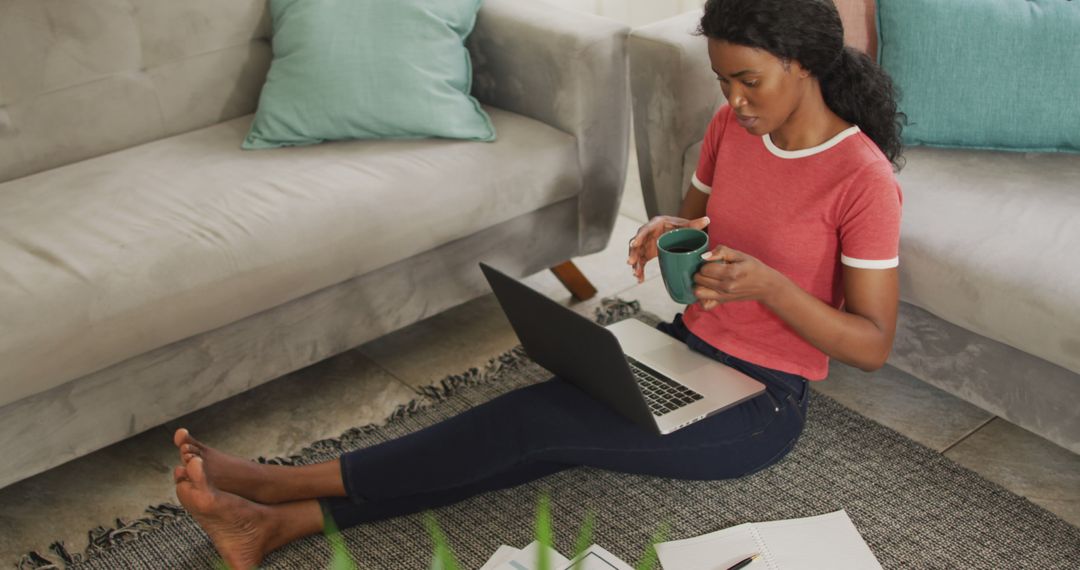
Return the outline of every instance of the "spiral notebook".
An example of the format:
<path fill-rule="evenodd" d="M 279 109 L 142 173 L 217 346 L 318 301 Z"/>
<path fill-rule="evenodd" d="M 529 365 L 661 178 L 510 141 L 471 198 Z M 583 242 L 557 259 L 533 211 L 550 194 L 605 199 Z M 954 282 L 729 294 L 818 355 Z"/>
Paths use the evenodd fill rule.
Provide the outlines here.
<path fill-rule="evenodd" d="M 761 554 L 761 558 L 746 566 L 744 570 L 880 570 L 881 566 L 844 510 L 806 518 L 744 524 L 693 538 L 661 543 L 656 545 L 657 554 L 664 570 L 725 570 L 754 554 Z"/>

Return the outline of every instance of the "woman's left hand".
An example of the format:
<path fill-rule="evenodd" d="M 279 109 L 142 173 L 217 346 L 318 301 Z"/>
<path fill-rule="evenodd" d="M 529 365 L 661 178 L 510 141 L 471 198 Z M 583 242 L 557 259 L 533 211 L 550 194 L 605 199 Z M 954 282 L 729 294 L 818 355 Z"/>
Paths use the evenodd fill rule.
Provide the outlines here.
<path fill-rule="evenodd" d="M 723 303 L 734 301 L 754 300 L 767 303 L 781 288 L 786 278 L 779 272 L 752 256 L 722 245 L 703 255 L 705 262 L 694 277 L 695 285 L 694 293 L 704 310 L 710 310 Z"/>

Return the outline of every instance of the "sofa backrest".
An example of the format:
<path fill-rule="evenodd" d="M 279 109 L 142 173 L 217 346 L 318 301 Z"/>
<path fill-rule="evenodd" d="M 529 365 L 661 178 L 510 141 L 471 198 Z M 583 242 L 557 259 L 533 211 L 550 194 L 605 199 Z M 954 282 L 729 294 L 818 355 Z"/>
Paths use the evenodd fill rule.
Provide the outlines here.
<path fill-rule="evenodd" d="M 87 0 L 74 1 L 0 0 L 0 182 L 219 122 L 253 112 L 271 60 L 269 14 L 266 0 Z"/>
<path fill-rule="evenodd" d="M 858 48 L 876 60 L 877 48 L 876 18 L 875 11 L 875 0 L 833 0 L 840 14 L 843 25 L 846 44 Z"/>

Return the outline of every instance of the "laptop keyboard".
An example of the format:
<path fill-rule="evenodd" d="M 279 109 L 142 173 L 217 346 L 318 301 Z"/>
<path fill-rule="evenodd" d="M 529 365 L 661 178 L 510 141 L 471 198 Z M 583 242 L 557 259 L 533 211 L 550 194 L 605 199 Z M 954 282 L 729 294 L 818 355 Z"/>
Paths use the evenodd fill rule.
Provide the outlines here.
<path fill-rule="evenodd" d="M 699 400 L 704 399 L 702 395 L 683 385 L 676 382 L 627 355 L 630 368 L 654 416 L 660 416 Z"/>

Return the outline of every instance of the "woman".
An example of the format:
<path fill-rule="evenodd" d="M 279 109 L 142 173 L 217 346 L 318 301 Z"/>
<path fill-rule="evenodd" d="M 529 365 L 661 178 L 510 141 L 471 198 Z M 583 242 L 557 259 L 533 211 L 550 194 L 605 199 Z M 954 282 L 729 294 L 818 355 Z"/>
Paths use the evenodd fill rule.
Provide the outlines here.
<path fill-rule="evenodd" d="M 231 568 L 254 568 L 266 553 L 303 536 L 321 532 L 330 519 L 339 528 L 433 508 L 491 490 L 513 486 L 578 465 L 664 477 L 707 480 L 739 477 L 771 465 L 791 450 L 803 428 L 808 396 L 807 381 L 825 378 L 828 356 L 870 371 L 883 365 L 892 343 L 898 302 L 896 274 L 900 197 L 890 163 L 900 160 L 899 124 L 890 80 L 865 56 L 843 47 L 841 22 L 830 0 L 709 0 L 701 24 L 713 69 L 729 102 L 711 121 L 697 172 L 678 217 L 655 217 L 630 242 L 629 263 L 640 280 L 660 234 L 677 227 L 709 228 L 712 261 L 696 277 L 698 303 L 661 328 L 699 351 L 761 380 L 767 387 L 763 395 L 664 437 L 649 433 L 558 379 L 519 389 L 409 436 L 346 454 L 332 462 L 300 467 L 261 465 L 233 457 L 201 444 L 182 428 L 173 436 L 183 463 L 174 472 L 178 499 L 206 531 Z"/>

